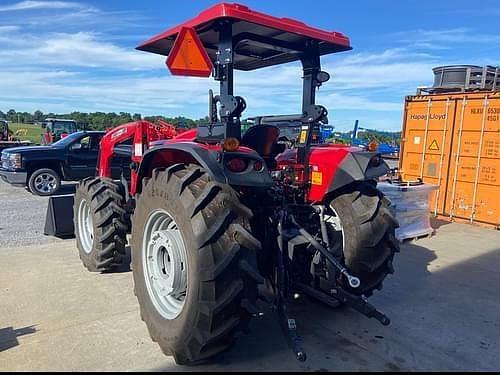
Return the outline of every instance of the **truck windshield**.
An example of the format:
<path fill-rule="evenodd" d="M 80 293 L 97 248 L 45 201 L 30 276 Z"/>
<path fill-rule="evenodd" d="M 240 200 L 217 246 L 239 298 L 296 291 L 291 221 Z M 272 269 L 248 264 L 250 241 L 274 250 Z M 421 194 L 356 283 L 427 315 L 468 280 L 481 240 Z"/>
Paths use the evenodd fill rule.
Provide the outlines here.
<path fill-rule="evenodd" d="M 74 133 L 73 133 L 64 138 L 63 138 L 52 144 L 54 146 L 61 147 L 65 147 L 70 144 L 77 140 L 77 139 L 81 137 L 81 132 L 76 132 Z"/>

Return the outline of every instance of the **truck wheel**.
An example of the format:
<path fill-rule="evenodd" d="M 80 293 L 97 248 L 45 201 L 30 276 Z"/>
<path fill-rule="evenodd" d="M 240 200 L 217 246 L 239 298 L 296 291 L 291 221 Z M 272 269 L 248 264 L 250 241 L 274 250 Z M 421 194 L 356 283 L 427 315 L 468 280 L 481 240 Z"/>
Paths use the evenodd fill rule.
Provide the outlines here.
<path fill-rule="evenodd" d="M 234 333 L 245 326 L 252 314 L 256 312 L 257 284 L 264 282 L 256 267 L 256 253 L 262 245 L 250 232 L 249 220 L 252 216 L 251 211 L 240 202 L 237 193 L 229 186 L 212 181 L 200 166 L 177 164 L 165 170 L 154 170 L 151 179 L 147 179 L 137 203 L 132 219 L 132 261 L 135 290 L 140 306 L 142 320 L 146 323 L 151 337 L 161 348 L 166 355 L 173 355 L 177 364 L 198 364 L 229 348 L 233 340 Z"/>
<path fill-rule="evenodd" d="M 343 189 L 336 197 L 329 202 L 329 215 L 325 218 L 329 224 L 330 241 L 337 256 L 342 259 L 352 274 L 360 279 L 361 283 L 358 288 L 351 288 L 344 276 L 340 278 L 342 286 L 347 290 L 355 294 L 369 296 L 373 293 L 373 289 L 381 289 L 383 281 L 388 274 L 394 272 L 392 262 L 395 252 L 399 252 L 399 243 L 395 237 L 395 229 L 399 226 L 389 208 L 390 202 L 374 185 L 368 182 L 362 182 Z M 329 265 L 331 274 L 340 275 Z"/>
<path fill-rule="evenodd" d="M 49 196 L 55 194 L 59 189 L 61 184 L 61 180 L 57 172 L 51 169 L 46 168 L 42 168 L 34 171 L 30 176 L 28 182 L 28 187 L 31 193 L 42 196 Z"/>
<path fill-rule="evenodd" d="M 124 221 L 126 212 L 123 206 L 123 197 L 118 186 L 111 180 L 107 178 L 96 178 L 91 177 L 81 180 L 76 191 L 74 201 L 74 225 L 77 245 L 83 265 L 91 272 L 100 272 L 110 270 L 122 263 L 125 253 L 127 226 Z"/>

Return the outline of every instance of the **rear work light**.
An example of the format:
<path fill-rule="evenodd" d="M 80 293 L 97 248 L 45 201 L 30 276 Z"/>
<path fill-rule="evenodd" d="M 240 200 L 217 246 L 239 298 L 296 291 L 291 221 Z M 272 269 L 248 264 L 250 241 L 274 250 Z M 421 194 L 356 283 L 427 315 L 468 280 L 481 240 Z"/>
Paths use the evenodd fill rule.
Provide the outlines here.
<path fill-rule="evenodd" d="M 235 151 L 237 150 L 240 144 L 239 140 L 236 138 L 232 137 L 228 137 L 223 140 L 222 145 L 223 150 L 226 151 L 230 152 Z"/>
<path fill-rule="evenodd" d="M 245 159 L 236 157 L 230 159 L 226 161 L 226 165 L 229 170 L 237 173 L 242 172 L 247 169 L 248 165 L 248 161 Z"/>

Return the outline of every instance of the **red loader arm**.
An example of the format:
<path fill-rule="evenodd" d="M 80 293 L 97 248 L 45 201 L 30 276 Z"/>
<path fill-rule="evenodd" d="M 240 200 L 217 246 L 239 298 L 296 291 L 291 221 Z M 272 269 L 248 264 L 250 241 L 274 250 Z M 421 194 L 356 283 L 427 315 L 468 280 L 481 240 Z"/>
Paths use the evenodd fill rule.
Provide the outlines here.
<path fill-rule="evenodd" d="M 177 132 L 174 126 L 161 120 L 156 124 L 142 120 L 121 125 L 111 130 L 101 138 L 99 155 L 97 167 L 97 176 L 104 177 L 111 177 L 111 165 L 112 159 L 116 152 L 116 146 L 130 139 L 133 139 L 131 154 L 132 165 L 138 165 L 142 159 L 144 152 L 151 147 L 151 143 L 159 140 L 170 139 L 176 136 Z M 136 179 L 137 181 L 136 168 L 132 167 L 131 176 L 131 184 L 130 191 L 135 193 Z"/>

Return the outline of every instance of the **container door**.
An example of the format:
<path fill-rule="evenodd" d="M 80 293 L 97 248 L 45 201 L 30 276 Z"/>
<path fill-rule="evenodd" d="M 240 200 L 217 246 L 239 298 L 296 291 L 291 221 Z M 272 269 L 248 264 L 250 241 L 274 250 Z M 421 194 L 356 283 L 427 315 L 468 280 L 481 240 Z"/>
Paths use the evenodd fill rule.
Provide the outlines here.
<path fill-rule="evenodd" d="M 437 99 L 431 97 L 414 101 L 408 101 L 406 105 L 405 122 L 402 150 L 401 174 L 404 181 L 414 181 L 420 179 L 426 183 L 440 186 L 434 195 L 432 195 L 430 203 L 430 211 L 436 213 L 442 213 L 444 209 L 444 199 L 448 178 L 448 168 L 450 161 L 450 152 L 453 130 L 453 121 L 455 116 L 456 100 L 441 97 Z"/>
<path fill-rule="evenodd" d="M 487 223 L 500 226 L 500 97 L 496 96 L 481 95 L 468 98 L 459 102 L 454 133 L 455 140 L 453 145 L 445 210 L 449 216 Z"/>

